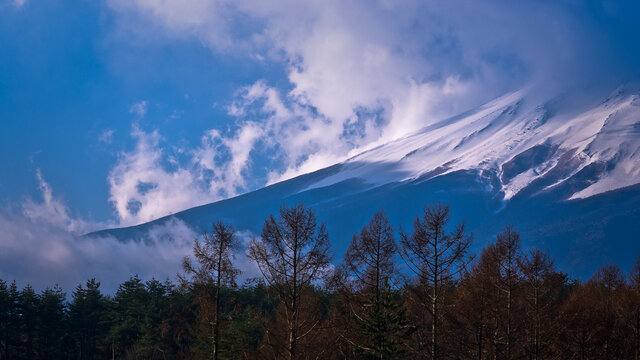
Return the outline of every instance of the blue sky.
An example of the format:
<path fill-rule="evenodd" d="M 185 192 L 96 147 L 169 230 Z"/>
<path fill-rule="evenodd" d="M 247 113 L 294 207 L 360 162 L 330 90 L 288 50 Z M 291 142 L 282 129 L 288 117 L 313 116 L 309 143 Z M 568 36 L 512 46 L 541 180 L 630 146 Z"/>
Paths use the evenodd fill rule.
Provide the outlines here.
<path fill-rule="evenodd" d="M 607 89 L 638 78 L 640 65 L 640 31 L 635 23 L 640 7 L 636 1 L 412 1 L 347 1 L 149 0 L 0 0 L 0 222 L 13 225 L 17 239 L 26 231 L 18 225 L 44 221 L 47 227 L 71 236 L 104 227 L 137 224 L 193 206 L 218 200 L 328 165 L 519 88 L 530 87 L 544 93 L 572 90 Z"/>
<path fill-rule="evenodd" d="M 112 205 L 108 202 L 109 190 L 106 179 L 120 152 L 132 148 L 131 128 L 135 124 L 148 131 L 158 130 L 167 146 L 180 146 L 198 142 L 204 130 L 212 128 L 226 129 L 231 120 L 224 108 L 240 87 L 259 78 L 277 78 L 283 76 L 282 71 L 268 64 L 258 64 L 241 58 L 215 54 L 196 40 L 156 39 L 145 38 L 131 39 L 128 34 L 118 33 L 116 15 L 102 2 L 40 1 L 17 7 L 5 5 L 0 10 L 0 116 L 4 128 L 0 135 L 0 165 L 4 174 L 0 180 L 0 201 L 5 204 L 20 202 L 24 196 L 39 197 L 36 170 L 40 168 L 46 180 L 77 214 L 103 221 L 114 217 Z M 134 104 L 147 103 L 145 116 L 130 111 Z"/>

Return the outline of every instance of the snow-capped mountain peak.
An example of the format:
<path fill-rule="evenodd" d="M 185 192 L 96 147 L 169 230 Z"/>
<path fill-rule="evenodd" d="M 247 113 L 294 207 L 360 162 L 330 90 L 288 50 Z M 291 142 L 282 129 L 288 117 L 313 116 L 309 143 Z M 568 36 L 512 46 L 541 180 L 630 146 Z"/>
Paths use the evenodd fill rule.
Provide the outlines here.
<path fill-rule="evenodd" d="M 361 179 L 372 187 L 392 182 L 431 178 L 460 170 L 474 170 L 483 177 L 495 177 L 497 181 L 488 181 L 505 200 L 509 200 L 536 181 L 544 178 L 542 190 L 552 189 L 569 181 L 573 182 L 568 198 L 583 198 L 635 184 L 640 182 L 640 97 L 638 93 L 620 89 L 605 100 L 577 110 L 567 106 L 561 97 L 538 104 L 528 99 L 526 90 L 510 93 L 472 111 L 429 125 L 418 132 L 357 155 L 343 163 L 340 171 L 313 184 L 310 188 L 323 187 L 353 178 Z"/>

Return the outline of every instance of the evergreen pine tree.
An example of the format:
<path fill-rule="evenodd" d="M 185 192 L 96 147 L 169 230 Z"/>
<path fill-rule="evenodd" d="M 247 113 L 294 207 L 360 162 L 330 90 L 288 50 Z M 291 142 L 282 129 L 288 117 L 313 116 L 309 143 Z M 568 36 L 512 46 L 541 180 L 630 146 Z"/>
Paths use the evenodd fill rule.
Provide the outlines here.
<path fill-rule="evenodd" d="M 39 315 L 38 342 L 38 348 L 39 358 L 44 359 L 64 359 L 70 357 L 65 355 L 69 349 L 63 348 L 63 340 L 66 333 L 65 325 L 66 325 L 65 316 L 66 308 L 65 299 L 66 295 L 59 286 L 52 288 L 47 288 L 41 293 L 40 300 Z"/>
<path fill-rule="evenodd" d="M 20 348 L 19 352 L 21 358 L 28 359 L 32 359 L 36 357 L 37 332 L 39 327 L 38 320 L 38 311 L 40 300 L 39 296 L 30 285 L 26 285 L 20 293 L 18 301 L 18 311 L 20 323 L 20 327 L 12 330 L 20 334 Z"/>
<path fill-rule="evenodd" d="M 359 345 L 360 351 L 365 359 L 404 359 L 407 353 L 407 343 L 414 329 L 409 323 L 406 313 L 406 309 L 397 301 L 402 298 L 400 291 L 392 289 L 389 285 L 386 279 L 379 290 L 373 291 L 369 291 L 368 301 L 365 305 L 365 312 L 363 317 L 357 317 L 357 322 L 365 334 L 368 341 L 363 345 Z"/>
<path fill-rule="evenodd" d="M 72 301 L 69 307 L 68 316 L 71 335 L 75 341 L 77 348 L 78 357 L 82 360 L 90 360 L 104 357 L 107 353 L 111 354 L 111 348 L 107 348 L 105 341 L 108 325 L 106 316 L 107 314 L 108 301 L 100 291 L 100 283 L 93 279 L 86 281 L 86 288 L 78 285 L 72 295 Z"/>

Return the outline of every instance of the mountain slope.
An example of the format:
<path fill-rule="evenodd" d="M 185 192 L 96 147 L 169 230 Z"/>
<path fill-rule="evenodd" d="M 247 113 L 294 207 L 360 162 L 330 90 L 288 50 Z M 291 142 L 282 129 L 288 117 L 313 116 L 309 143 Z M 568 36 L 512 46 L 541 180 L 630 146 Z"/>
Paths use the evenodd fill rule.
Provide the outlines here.
<path fill-rule="evenodd" d="M 172 215 L 199 230 L 204 230 L 212 220 L 218 219 L 232 223 L 239 230 L 249 230 L 258 235 L 264 218 L 277 210 L 282 203 L 290 204 L 301 201 L 313 207 L 327 224 L 337 257 L 341 256 L 351 235 L 360 228 L 377 209 L 384 208 L 393 223 L 408 227 L 424 205 L 436 201 L 451 203 L 455 221 L 465 219 L 476 238 L 476 247 L 485 244 L 509 221 L 522 231 L 525 244 L 550 248 L 563 268 L 577 275 L 585 275 L 598 265 L 611 259 L 628 266 L 640 250 L 640 206 L 640 120 L 640 92 L 621 88 L 603 101 L 577 103 L 566 96 L 538 102 L 525 91 L 511 93 L 469 112 L 431 125 L 416 133 L 362 153 L 340 164 L 263 188 L 237 197 L 191 209 Z M 123 240 L 144 238 L 146 231 L 170 218 L 166 217 L 149 223 L 127 228 L 106 230 L 89 235 L 94 236 L 111 235 Z"/>
<path fill-rule="evenodd" d="M 570 194 L 570 198 L 583 198 L 634 184 L 640 182 L 640 94 L 626 92 L 621 89 L 613 96 L 582 111 L 564 108 L 558 99 L 542 105 L 537 105 L 527 101 L 524 90 L 509 94 L 468 113 L 432 125 L 413 135 L 397 140 L 361 154 L 345 162 L 341 172 L 318 182 L 315 186 L 325 186 L 350 178 L 360 178 L 375 186 L 394 181 L 405 181 L 423 177 L 430 178 L 461 170 L 474 170 L 481 173 L 490 172 L 499 178 L 499 189 L 505 200 L 510 199 L 533 182 L 548 175 L 557 178 L 548 188 L 561 185 L 586 168 L 594 170 L 589 185 Z"/>

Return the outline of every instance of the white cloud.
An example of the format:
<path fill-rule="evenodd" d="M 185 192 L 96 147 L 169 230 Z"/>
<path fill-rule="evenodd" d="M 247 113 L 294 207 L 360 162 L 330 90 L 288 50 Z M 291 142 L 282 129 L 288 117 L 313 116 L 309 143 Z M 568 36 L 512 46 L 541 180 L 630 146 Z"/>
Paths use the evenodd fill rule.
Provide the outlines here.
<path fill-rule="evenodd" d="M 131 27 L 142 26 L 149 26 L 154 27 L 154 31 L 164 28 L 169 36 L 174 36 L 179 38 L 196 37 L 204 40 L 211 46 L 219 50 L 228 50 L 234 47 L 242 46 L 239 41 L 232 36 L 237 14 L 235 1 L 217 0 L 192 0 L 185 2 L 166 0 L 106 0 L 110 7 L 128 19 L 130 15 L 135 15 L 131 20 L 136 24 L 124 24 Z M 145 19 L 144 24 L 138 23 L 141 19 Z"/>
<path fill-rule="evenodd" d="M 103 144 L 108 145 L 112 143 L 113 137 L 115 130 L 111 129 L 106 129 L 102 131 L 98 137 L 98 141 Z"/>
<path fill-rule="evenodd" d="M 15 8 L 22 8 L 27 2 L 27 0 L 13 0 L 13 4 Z"/>
<path fill-rule="evenodd" d="M 3 230 L 0 234 L 0 278 L 6 280 L 17 280 L 22 286 L 28 283 L 40 289 L 59 283 L 65 290 L 70 291 L 77 285 L 93 277 L 102 282 L 104 289 L 109 292 L 115 291 L 118 284 L 134 274 L 139 274 L 144 280 L 153 277 L 160 279 L 174 278 L 180 268 L 181 259 L 190 253 L 196 233 L 179 220 L 173 219 L 160 227 L 151 228 L 142 241 L 119 241 L 111 237 L 89 238 L 80 237 L 69 232 L 40 218 L 30 218 L 0 209 L 0 226 Z"/>
<path fill-rule="evenodd" d="M 148 107 L 148 101 L 144 100 L 134 104 L 129 108 L 129 112 L 135 114 L 138 118 L 142 118 L 146 115 Z"/>
<path fill-rule="evenodd" d="M 116 165 L 109 173 L 108 180 L 110 191 L 110 200 L 116 211 L 121 225 L 131 225 L 152 220 L 200 203 L 205 203 L 214 198 L 203 189 L 197 178 L 189 169 L 181 168 L 169 169 L 165 164 L 165 155 L 159 145 L 160 136 L 157 132 L 147 133 L 134 126 L 132 135 L 136 141 L 136 148 L 132 151 L 121 154 Z"/>
<path fill-rule="evenodd" d="M 194 164 L 200 172 L 200 176 L 208 182 L 209 193 L 214 195 L 217 199 L 230 197 L 246 190 L 245 172 L 250 164 L 250 153 L 257 139 L 262 136 L 263 130 L 257 123 L 248 122 L 233 136 L 228 137 L 222 136 L 218 130 L 209 130 L 202 138 L 201 145 L 193 151 L 193 160 Z"/>
<path fill-rule="evenodd" d="M 92 223 L 71 216 L 70 211 L 61 199 L 55 197 L 50 186 L 45 180 L 39 168 L 36 173 L 43 201 L 38 203 L 32 199 L 26 199 L 22 206 L 22 214 L 31 221 L 43 223 L 58 228 L 63 229 L 69 233 L 78 234 L 86 233 L 97 229 L 104 226 L 104 224 Z"/>
<path fill-rule="evenodd" d="M 198 37 L 217 51 L 246 52 L 247 56 L 276 59 L 286 66 L 292 89 L 283 94 L 263 81 L 258 81 L 242 90 L 237 100 L 228 107 L 229 114 L 238 117 L 237 129 L 228 139 L 216 131 L 208 132 L 198 156 L 203 167 L 213 172 L 218 179 L 210 189 L 212 194 L 227 196 L 237 193 L 242 187 L 242 172 L 251 160 L 250 151 L 257 146 L 267 146 L 281 163 L 269 174 L 271 182 L 330 165 L 358 152 L 414 131 L 437 119 L 463 109 L 479 100 L 475 97 L 468 97 L 472 88 L 470 76 L 463 77 L 457 69 L 446 71 L 434 67 L 424 56 L 426 46 L 441 35 L 411 31 L 410 24 L 421 21 L 417 12 L 421 7 L 410 1 L 401 6 L 369 1 L 344 2 L 280 1 L 254 3 L 245 1 L 199 0 L 187 5 L 158 0 L 140 0 L 129 2 L 113 0 L 108 3 L 121 14 L 134 14 L 162 27 L 175 37 Z M 237 153 L 223 176 L 218 164 L 212 166 L 208 163 L 218 153 L 213 145 L 216 141 L 228 148 L 232 142 L 242 142 L 242 154 Z M 234 27 L 236 18 L 244 18 L 245 31 L 240 32 Z M 486 100 L 493 94 L 485 90 L 481 97 Z"/>
<path fill-rule="evenodd" d="M 283 174 L 294 174 L 299 172 L 312 171 L 322 167 L 330 165 L 342 159 L 349 148 L 344 141 L 342 122 L 335 122 L 325 116 L 315 113 L 313 109 L 300 101 L 294 95 L 289 95 L 283 98 L 277 89 L 267 86 L 263 81 L 259 81 L 254 84 L 243 89 L 236 100 L 229 108 L 229 113 L 241 119 L 258 118 L 262 121 L 258 124 L 254 121 L 247 120 L 238 122 L 241 133 L 250 128 L 259 128 L 262 132 L 256 133 L 262 137 L 261 142 L 254 141 L 252 145 L 260 145 L 276 155 L 284 166 L 283 170 L 275 171 L 269 174 L 269 180 L 274 181 L 282 178 Z"/>
<path fill-rule="evenodd" d="M 102 291 L 113 293 L 119 284 L 135 274 L 146 280 L 153 278 L 174 280 L 181 268 L 182 258 L 192 254 L 193 240 L 202 235 L 180 220 L 172 217 L 160 224 L 151 227 L 141 235 L 137 234 L 124 235 L 119 239 L 109 236 L 82 236 L 87 232 L 114 225 L 92 223 L 73 217 L 62 201 L 54 196 L 51 187 L 38 170 L 39 187 L 43 198 L 41 203 L 28 198 L 22 205 L 22 212 L 0 207 L 0 279 L 7 281 L 16 280 L 20 287 L 29 284 L 40 290 L 58 284 L 67 292 L 91 278 L 95 278 L 102 283 Z M 246 249 L 250 240 L 254 235 L 248 231 L 237 231 L 242 247 L 237 255 L 236 264 L 243 272 L 239 280 L 258 276 L 257 266 L 246 256 Z"/>
<path fill-rule="evenodd" d="M 152 227 L 140 237 L 118 240 L 112 237 L 86 237 L 81 235 L 89 231 L 94 231 L 114 224 L 104 224 L 92 223 L 72 216 L 69 210 L 61 200 L 54 196 L 52 189 L 38 170 L 39 188 L 42 194 L 42 203 L 28 198 L 21 206 L 21 211 L 0 208 L 0 279 L 11 281 L 16 279 L 22 287 L 28 283 L 39 289 L 59 283 L 65 290 L 70 291 L 77 285 L 93 277 L 101 281 L 106 291 L 113 292 L 118 284 L 134 274 L 139 274 L 144 280 L 153 277 L 160 279 L 173 278 L 180 269 L 182 257 L 191 253 L 193 241 L 198 234 L 182 221 L 172 218 L 160 225 Z"/>
<path fill-rule="evenodd" d="M 134 125 L 132 135 L 137 145 L 132 151 L 121 153 L 116 164 L 110 172 L 108 177 L 110 200 L 116 212 L 120 225 L 124 226 L 142 223 L 195 206 L 236 195 L 246 190 L 245 173 L 250 165 L 250 155 L 255 143 L 263 134 L 262 128 L 256 123 L 247 122 L 233 135 L 223 136 L 218 130 L 212 130 L 203 135 L 199 147 L 183 150 L 182 156 L 189 158 L 183 162 L 177 161 L 163 149 L 161 135 L 156 131 L 147 133 Z"/>
<path fill-rule="evenodd" d="M 69 293 L 79 284 L 84 284 L 89 278 L 95 278 L 100 281 L 104 292 L 113 294 L 119 284 L 136 274 L 144 280 L 155 278 L 160 280 L 169 279 L 174 281 L 178 273 L 182 271 L 181 265 L 183 257 L 192 255 L 193 240 L 200 234 L 178 219 L 172 218 L 160 225 L 153 226 L 144 234 L 135 238 L 117 240 L 112 237 L 83 237 L 71 234 L 67 230 L 39 219 L 33 219 L 4 209 L 0 209 L 0 271 L 0 279 L 7 281 L 17 280 L 19 287 L 29 284 L 40 290 L 58 284 Z M 235 266 L 242 271 L 239 281 L 261 275 L 256 265 L 246 254 L 247 246 L 254 235 L 248 231 L 239 231 L 235 234 L 239 239 L 242 247 L 236 255 Z"/>

